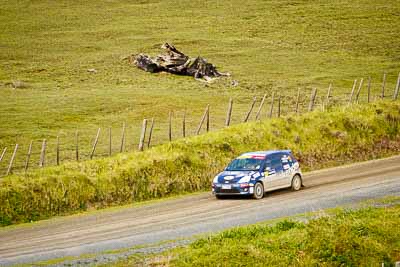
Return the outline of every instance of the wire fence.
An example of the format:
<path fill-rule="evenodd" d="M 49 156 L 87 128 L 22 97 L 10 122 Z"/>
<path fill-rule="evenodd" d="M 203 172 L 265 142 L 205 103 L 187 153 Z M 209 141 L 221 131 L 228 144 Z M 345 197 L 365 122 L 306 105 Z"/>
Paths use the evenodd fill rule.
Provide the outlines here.
<path fill-rule="evenodd" d="M 107 127 L 99 128 L 95 131 L 89 130 L 75 131 L 73 135 L 69 132 L 60 132 L 59 136 L 33 140 L 27 144 L 10 144 L 0 149 L 0 178 L 13 173 L 25 173 L 33 169 L 59 165 L 68 162 L 83 161 L 95 158 L 108 157 L 120 153 L 131 151 L 140 151 L 181 138 L 192 136 L 246 122 L 284 116 L 292 114 L 301 114 L 318 109 L 324 111 L 335 106 L 351 105 L 357 103 L 366 103 L 373 102 L 379 99 L 387 99 L 398 100 L 400 81 L 400 72 L 395 87 L 391 93 L 386 86 L 386 75 L 384 74 L 381 88 L 371 89 L 371 78 L 355 80 L 351 89 L 348 93 L 337 95 L 331 83 L 324 91 L 313 87 L 307 96 L 298 88 L 297 94 L 288 94 L 273 92 L 253 97 L 251 101 L 243 104 L 243 99 L 230 99 L 228 103 L 214 107 L 207 104 L 201 117 L 190 116 L 184 111 L 171 111 L 167 120 L 152 118 L 144 119 L 142 125 L 130 125 L 125 122 L 121 123 L 120 127 Z M 236 103 L 240 103 L 241 108 L 236 108 Z"/>

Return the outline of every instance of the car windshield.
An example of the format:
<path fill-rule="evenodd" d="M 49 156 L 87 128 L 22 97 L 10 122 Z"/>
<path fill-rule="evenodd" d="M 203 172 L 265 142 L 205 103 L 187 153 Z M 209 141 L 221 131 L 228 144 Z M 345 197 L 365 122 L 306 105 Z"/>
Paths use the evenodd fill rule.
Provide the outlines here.
<path fill-rule="evenodd" d="M 237 158 L 230 163 L 226 169 L 228 171 L 258 171 L 260 168 L 263 159 L 249 158 Z"/>

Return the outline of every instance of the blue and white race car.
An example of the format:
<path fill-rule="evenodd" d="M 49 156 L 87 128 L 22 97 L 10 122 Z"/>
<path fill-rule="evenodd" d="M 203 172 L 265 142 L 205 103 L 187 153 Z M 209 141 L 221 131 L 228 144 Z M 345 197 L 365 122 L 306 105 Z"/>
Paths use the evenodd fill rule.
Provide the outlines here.
<path fill-rule="evenodd" d="M 256 199 L 260 199 L 264 197 L 265 192 L 283 188 L 291 187 L 295 191 L 300 190 L 303 185 L 302 180 L 302 175 L 299 164 L 292 154 L 290 150 L 276 150 L 272 151 L 264 151 L 244 153 L 230 163 L 225 170 L 216 176 L 212 183 L 212 192 L 218 199 L 225 195 L 251 195 Z"/>

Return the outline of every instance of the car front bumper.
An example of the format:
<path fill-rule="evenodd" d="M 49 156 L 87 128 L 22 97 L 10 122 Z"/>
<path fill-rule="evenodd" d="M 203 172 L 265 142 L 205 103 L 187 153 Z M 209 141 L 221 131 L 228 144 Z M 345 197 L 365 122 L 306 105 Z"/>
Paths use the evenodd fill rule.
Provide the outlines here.
<path fill-rule="evenodd" d="M 212 188 L 212 193 L 215 195 L 252 195 L 254 192 L 254 186 L 252 185 L 246 186 L 248 187 L 243 187 L 232 185 L 230 189 L 225 189 L 220 186 L 216 186 Z"/>

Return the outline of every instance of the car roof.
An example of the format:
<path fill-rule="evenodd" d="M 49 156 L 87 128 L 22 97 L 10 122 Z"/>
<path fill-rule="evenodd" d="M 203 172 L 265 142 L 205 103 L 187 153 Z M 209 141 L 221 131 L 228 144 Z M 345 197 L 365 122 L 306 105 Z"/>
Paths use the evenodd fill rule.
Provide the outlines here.
<path fill-rule="evenodd" d="M 291 153 L 291 150 L 269 150 L 267 151 L 261 151 L 249 152 L 239 155 L 242 156 L 266 156 L 278 153 Z"/>

